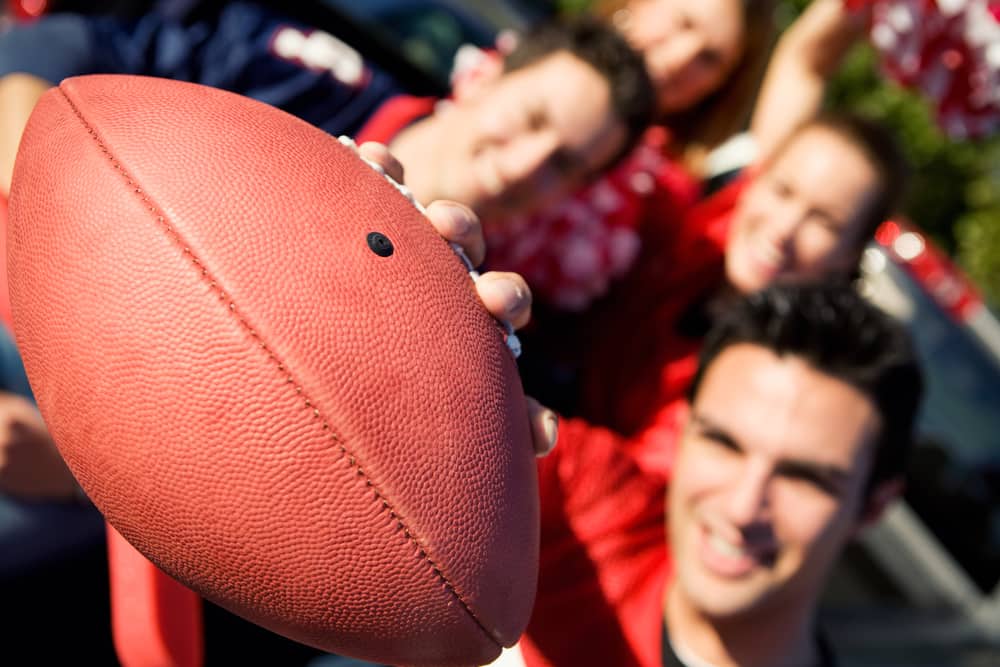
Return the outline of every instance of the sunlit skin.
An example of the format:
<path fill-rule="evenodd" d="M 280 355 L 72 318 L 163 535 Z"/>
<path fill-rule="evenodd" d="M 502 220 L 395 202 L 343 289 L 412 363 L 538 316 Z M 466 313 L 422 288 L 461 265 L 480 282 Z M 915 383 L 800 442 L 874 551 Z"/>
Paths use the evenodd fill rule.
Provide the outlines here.
<path fill-rule="evenodd" d="M 407 179 L 419 200 L 449 199 L 467 204 L 483 219 L 533 211 L 568 194 L 609 162 L 623 146 L 628 132 L 612 108 L 609 84 L 594 68 L 570 53 L 561 51 L 505 75 L 498 72 L 457 89 L 454 101 L 437 112 L 433 121 L 412 126 L 391 143 L 392 150 L 408 168 Z M 429 130 L 435 141 L 427 141 Z"/>
<path fill-rule="evenodd" d="M 620 22 L 622 31 L 632 46 L 643 54 L 657 93 L 658 108 L 662 114 L 677 113 L 693 107 L 722 85 L 742 54 L 745 25 L 741 0 L 700 0 L 696 2 L 681 0 L 632 0 L 626 7 L 625 20 Z"/>
<path fill-rule="evenodd" d="M 784 641 L 801 633 L 806 653 L 811 649 L 812 610 L 836 558 L 867 520 L 870 495 L 864 494 L 881 419 L 872 400 L 852 385 L 817 370 L 798 356 L 779 356 L 763 346 L 739 342 L 724 349 L 710 365 L 691 408 L 668 493 L 668 528 L 676 575 L 667 595 L 667 620 L 672 634 L 699 648 L 699 655 L 727 663 L 728 649 L 719 630 L 728 627 L 752 629 L 762 638 L 770 628 L 783 628 Z"/>
<path fill-rule="evenodd" d="M 846 275 L 856 267 L 863 243 L 863 217 L 877 195 L 879 174 L 860 149 L 828 128 L 817 126 L 802 130 L 754 180 L 740 199 L 734 214 L 726 254 L 725 267 L 728 283 L 741 293 L 751 293 L 775 282 L 802 282 L 820 280 L 831 276 Z"/>

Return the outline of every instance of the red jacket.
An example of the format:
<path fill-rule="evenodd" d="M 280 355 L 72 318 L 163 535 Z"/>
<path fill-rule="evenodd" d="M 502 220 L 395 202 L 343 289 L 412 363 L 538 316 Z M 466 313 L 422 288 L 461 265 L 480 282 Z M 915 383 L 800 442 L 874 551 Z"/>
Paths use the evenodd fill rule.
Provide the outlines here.
<path fill-rule="evenodd" d="M 692 209 L 678 225 L 654 216 L 645 223 L 643 255 L 628 279 L 619 287 L 603 312 L 588 355 L 583 381 L 584 398 L 581 416 L 629 437 L 639 436 L 646 427 L 665 418 L 661 411 L 677 409 L 676 403 L 683 398 L 697 366 L 697 357 L 705 327 L 700 317 L 701 307 L 718 292 L 724 283 L 724 254 L 733 208 L 748 180 L 740 179 Z"/>
<path fill-rule="evenodd" d="M 620 667 L 660 665 L 663 594 L 671 566 L 666 544 L 664 497 L 666 485 L 662 479 L 646 475 L 622 452 L 620 440 L 610 432 L 568 419 L 560 427 L 560 445 L 539 464 L 542 505 L 542 543 L 537 600 L 526 635 L 520 641 L 527 667 Z"/>

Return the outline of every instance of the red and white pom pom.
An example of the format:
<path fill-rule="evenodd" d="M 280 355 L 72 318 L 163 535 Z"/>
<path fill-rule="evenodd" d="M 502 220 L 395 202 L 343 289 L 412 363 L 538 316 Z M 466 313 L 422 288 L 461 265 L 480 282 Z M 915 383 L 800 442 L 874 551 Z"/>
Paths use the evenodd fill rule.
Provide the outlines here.
<path fill-rule="evenodd" d="M 1000 128 L 1000 0 L 847 0 L 850 8 L 871 7 L 870 41 L 880 53 L 884 73 L 902 85 L 920 91 L 933 105 L 938 123 L 949 136 L 958 139 L 984 137 Z"/>

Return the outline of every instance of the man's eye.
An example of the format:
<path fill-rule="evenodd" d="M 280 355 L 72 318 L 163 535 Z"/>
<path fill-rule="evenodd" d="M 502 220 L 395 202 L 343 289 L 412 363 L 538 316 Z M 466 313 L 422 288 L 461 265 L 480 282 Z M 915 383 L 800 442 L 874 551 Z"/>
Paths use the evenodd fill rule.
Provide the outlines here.
<path fill-rule="evenodd" d="M 701 440 L 713 448 L 721 452 L 734 454 L 740 452 L 739 447 L 730 438 L 709 432 L 705 432 L 701 434 Z"/>
<path fill-rule="evenodd" d="M 836 483 L 819 474 L 808 470 L 800 469 L 789 469 L 782 472 L 783 477 L 793 482 L 806 485 L 825 494 L 836 497 L 839 493 L 839 489 Z"/>
<path fill-rule="evenodd" d="M 846 224 L 844 224 L 838 219 L 829 214 L 820 212 L 816 217 L 818 224 L 823 228 L 828 231 L 839 236 L 845 231 Z"/>

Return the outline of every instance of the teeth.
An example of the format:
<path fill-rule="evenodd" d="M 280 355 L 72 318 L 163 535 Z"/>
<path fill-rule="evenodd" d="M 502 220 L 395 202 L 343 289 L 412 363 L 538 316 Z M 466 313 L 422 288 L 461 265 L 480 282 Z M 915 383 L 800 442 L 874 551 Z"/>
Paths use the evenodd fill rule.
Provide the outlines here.
<path fill-rule="evenodd" d="M 709 535 L 709 541 L 711 545 L 716 551 L 725 556 L 733 558 L 743 558 L 746 554 L 744 549 L 731 543 L 714 533 Z"/>

